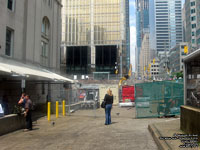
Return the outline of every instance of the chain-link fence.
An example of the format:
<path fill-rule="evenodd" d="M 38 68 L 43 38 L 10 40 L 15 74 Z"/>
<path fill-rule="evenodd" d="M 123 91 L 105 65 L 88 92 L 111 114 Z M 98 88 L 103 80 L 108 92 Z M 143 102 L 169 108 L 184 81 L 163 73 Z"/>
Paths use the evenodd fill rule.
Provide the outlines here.
<path fill-rule="evenodd" d="M 183 105 L 184 101 L 184 93 L 183 84 L 182 82 L 164 81 L 160 81 L 162 82 L 143 83 L 137 84 L 135 85 L 136 95 L 136 117 L 138 118 L 157 117 L 167 116 L 178 115 L 180 114 L 180 106 Z"/>
<path fill-rule="evenodd" d="M 64 99 L 65 103 L 66 113 L 70 115 L 72 113 L 75 111 L 79 110 L 83 110 L 90 109 L 95 110 L 99 108 L 100 107 L 99 94 L 99 87 L 95 85 L 89 85 L 78 87 L 76 86 L 78 85 L 72 85 L 72 86 L 65 88 L 57 88 L 51 89 L 51 96 L 52 108 L 52 112 L 55 112 L 54 108 L 55 102 L 56 101 L 58 101 L 60 106 L 60 107 L 59 111 L 62 111 L 62 102 Z M 94 114 L 95 116 L 95 111 Z"/>

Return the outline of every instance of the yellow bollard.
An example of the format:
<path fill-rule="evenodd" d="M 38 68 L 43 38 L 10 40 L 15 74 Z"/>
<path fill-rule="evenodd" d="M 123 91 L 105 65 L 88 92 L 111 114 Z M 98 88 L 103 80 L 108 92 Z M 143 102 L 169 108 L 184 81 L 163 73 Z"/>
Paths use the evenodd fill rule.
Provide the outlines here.
<path fill-rule="evenodd" d="M 63 116 L 65 116 L 65 100 L 63 100 Z"/>
<path fill-rule="evenodd" d="M 47 117 L 48 121 L 50 121 L 50 112 L 51 102 L 48 102 L 48 104 Z"/>
<path fill-rule="evenodd" d="M 59 115 L 58 111 L 59 113 L 58 105 L 58 101 L 56 101 L 56 118 L 58 118 L 58 113 Z"/>

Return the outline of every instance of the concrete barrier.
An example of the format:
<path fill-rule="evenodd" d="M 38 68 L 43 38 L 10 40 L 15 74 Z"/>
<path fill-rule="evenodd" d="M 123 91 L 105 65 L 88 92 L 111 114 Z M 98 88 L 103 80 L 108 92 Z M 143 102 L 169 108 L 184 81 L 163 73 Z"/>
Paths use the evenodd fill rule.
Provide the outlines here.
<path fill-rule="evenodd" d="M 188 134 L 198 134 L 199 136 L 199 143 L 200 141 L 200 110 L 199 108 L 195 108 L 190 106 L 181 106 L 181 124 L 180 126 L 181 130 L 182 130 Z"/>
<path fill-rule="evenodd" d="M 10 114 L 12 115 L 7 115 L 3 117 L 0 117 L 0 136 L 7 133 L 20 129 L 25 128 L 25 118 L 22 116 L 20 116 L 16 114 Z"/>

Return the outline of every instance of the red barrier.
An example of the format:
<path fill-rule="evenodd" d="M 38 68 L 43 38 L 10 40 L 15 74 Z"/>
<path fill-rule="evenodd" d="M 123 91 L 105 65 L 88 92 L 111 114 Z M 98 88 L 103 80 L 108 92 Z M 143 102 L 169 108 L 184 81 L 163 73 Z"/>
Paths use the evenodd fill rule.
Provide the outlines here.
<path fill-rule="evenodd" d="M 123 102 L 127 102 L 125 101 L 130 100 L 132 102 L 136 101 L 135 100 L 135 87 L 133 86 L 123 86 L 122 89 L 122 96 Z"/>

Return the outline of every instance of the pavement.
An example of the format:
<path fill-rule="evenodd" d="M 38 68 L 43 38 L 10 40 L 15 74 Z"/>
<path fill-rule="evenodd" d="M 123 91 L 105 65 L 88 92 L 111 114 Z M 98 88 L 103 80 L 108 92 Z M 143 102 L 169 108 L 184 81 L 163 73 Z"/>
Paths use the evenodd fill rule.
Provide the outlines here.
<path fill-rule="evenodd" d="M 62 117 L 60 113 L 59 118 L 55 118 L 55 114 L 51 116 L 51 121 L 47 121 L 47 117 L 43 117 L 32 123 L 34 130 L 27 132 L 23 132 L 23 130 L 19 130 L 2 136 L 0 136 L 0 150 L 29 150 L 27 149 L 36 150 L 159 150 L 155 142 L 148 129 L 148 124 L 154 124 L 172 120 L 175 118 L 157 118 L 139 119 L 135 119 L 135 108 L 120 108 L 116 106 L 112 109 L 111 117 L 112 116 L 112 125 L 104 125 L 105 119 L 105 114 L 104 109 L 92 110 L 80 110 L 73 113 L 69 116 Z"/>
<path fill-rule="evenodd" d="M 197 146 L 194 145 L 199 143 L 197 142 L 192 142 L 190 141 L 195 140 L 196 136 L 190 136 L 187 134 L 186 134 L 181 130 L 180 129 L 180 118 L 173 118 L 175 119 L 166 120 L 162 122 L 158 123 L 154 123 L 149 125 L 148 128 L 160 150 L 196 150 L 200 150 L 200 146 L 195 147 Z M 183 138 L 187 138 L 187 140 L 190 140 L 188 144 L 185 145 L 185 143 L 187 142 L 181 141 L 185 139 Z M 187 147 L 190 146 L 195 146 L 191 148 L 189 148 Z M 193 145 L 188 145 L 191 144 Z"/>

